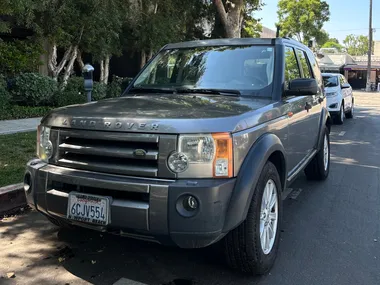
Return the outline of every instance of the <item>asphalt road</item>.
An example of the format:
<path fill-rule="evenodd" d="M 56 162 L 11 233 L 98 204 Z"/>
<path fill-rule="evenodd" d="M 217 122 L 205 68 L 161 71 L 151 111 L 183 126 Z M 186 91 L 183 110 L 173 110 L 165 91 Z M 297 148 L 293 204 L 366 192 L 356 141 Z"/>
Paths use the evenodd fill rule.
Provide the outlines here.
<path fill-rule="evenodd" d="M 17 277 L 10 279 L 0 279 L 0 284 L 115 284 L 135 284 L 139 282 L 147 284 L 210 284 L 240 284 L 279 284 L 284 285 L 311 284 L 380 284 L 380 94 L 356 94 L 356 115 L 354 119 L 346 120 L 343 126 L 333 126 L 331 140 L 332 164 L 329 178 L 324 183 L 309 182 L 302 176 L 291 186 L 294 190 L 293 195 L 284 202 L 284 220 L 278 259 L 273 269 L 268 275 L 260 277 L 245 276 L 228 270 L 212 248 L 197 250 L 186 250 L 164 247 L 158 245 L 85 230 L 76 232 L 58 230 L 37 213 L 30 212 L 2 220 L 0 224 L 0 274 L 14 272 Z"/>

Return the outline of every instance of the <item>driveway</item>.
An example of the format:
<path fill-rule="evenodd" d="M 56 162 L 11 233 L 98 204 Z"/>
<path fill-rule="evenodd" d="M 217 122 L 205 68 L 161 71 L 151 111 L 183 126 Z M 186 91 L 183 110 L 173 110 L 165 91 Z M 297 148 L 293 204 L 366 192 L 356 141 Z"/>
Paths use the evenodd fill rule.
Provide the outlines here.
<path fill-rule="evenodd" d="M 139 282 L 147 284 L 219 284 L 224 285 L 241 284 L 279 284 L 283 285 L 344 284 L 380 284 L 380 95 L 374 94 L 356 93 L 356 115 L 354 119 L 346 120 L 343 126 L 333 126 L 331 140 L 332 163 L 329 179 L 321 183 L 307 181 L 303 175 L 291 186 L 294 191 L 284 202 L 284 219 L 279 254 L 274 268 L 268 275 L 261 277 L 245 276 L 231 271 L 224 265 L 216 247 L 196 250 L 187 250 L 172 248 L 86 230 L 73 231 L 57 229 L 36 212 L 28 212 L 0 221 L 0 273 L 15 272 L 16 277 L 12 279 L 0 279 L 1 284 L 115 284 L 135 284 Z"/>

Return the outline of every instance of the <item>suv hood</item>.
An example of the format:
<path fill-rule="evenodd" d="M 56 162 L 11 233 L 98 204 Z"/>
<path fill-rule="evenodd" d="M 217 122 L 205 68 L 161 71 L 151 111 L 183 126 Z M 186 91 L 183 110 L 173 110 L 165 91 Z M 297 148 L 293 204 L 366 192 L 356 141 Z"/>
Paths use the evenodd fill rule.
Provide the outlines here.
<path fill-rule="evenodd" d="M 215 132 L 232 132 L 248 128 L 268 117 L 262 114 L 271 110 L 274 101 L 265 98 L 261 98 L 189 94 L 139 94 L 93 102 L 85 104 L 68 106 L 54 110 L 42 120 L 43 124 L 54 127 L 132 132 L 186 133 Z M 265 108 L 260 112 L 256 111 L 261 108 Z M 249 118 L 250 124 L 245 120 Z"/>

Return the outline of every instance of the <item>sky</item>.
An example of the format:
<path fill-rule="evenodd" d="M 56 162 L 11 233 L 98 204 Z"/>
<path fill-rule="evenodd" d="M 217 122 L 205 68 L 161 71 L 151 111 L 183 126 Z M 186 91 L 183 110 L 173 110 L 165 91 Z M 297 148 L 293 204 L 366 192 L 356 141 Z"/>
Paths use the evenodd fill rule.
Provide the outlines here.
<path fill-rule="evenodd" d="M 369 25 L 369 0 L 326 0 L 330 7 L 330 21 L 324 24 L 324 28 L 330 35 L 331 38 L 337 38 L 342 43 L 345 38 L 348 34 L 364 35 L 368 35 Z M 266 4 L 261 11 L 255 13 L 255 17 L 263 19 L 261 21 L 264 26 L 276 31 L 275 24 L 278 20 L 277 13 L 277 6 L 278 0 L 262 0 Z M 380 0 L 373 0 L 373 28 L 377 30 L 373 35 L 375 40 L 380 40 Z"/>

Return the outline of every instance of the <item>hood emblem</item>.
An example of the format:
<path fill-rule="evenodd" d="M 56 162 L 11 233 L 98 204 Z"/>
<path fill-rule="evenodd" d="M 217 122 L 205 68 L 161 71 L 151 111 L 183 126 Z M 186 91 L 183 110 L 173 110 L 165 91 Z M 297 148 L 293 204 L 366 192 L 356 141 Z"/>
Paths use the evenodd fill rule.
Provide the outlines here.
<path fill-rule="evenodd" d="M 147 153 L 144 149 L 136 149 L 135 151 L 134 149 L 133 155 L 139 157 L 145 157 Z"/>

